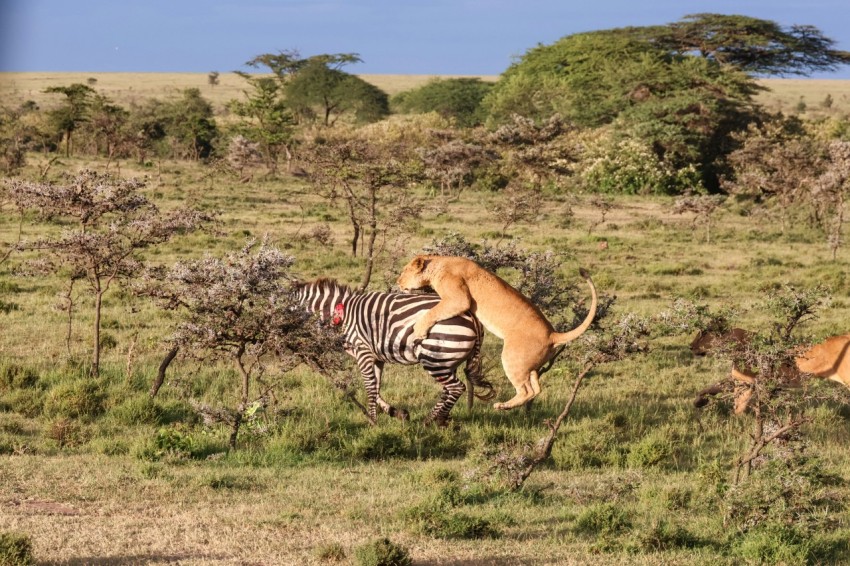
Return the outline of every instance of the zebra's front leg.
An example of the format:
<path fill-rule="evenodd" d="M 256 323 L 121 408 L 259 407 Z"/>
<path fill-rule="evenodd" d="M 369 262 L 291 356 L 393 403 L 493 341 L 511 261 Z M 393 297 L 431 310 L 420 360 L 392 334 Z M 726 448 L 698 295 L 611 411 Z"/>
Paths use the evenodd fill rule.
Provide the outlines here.
<path fill-rule="evenodd" d="M 380 392 L 381 388 L 383 371 L 385 362 L 376 360 L 373 365 L 376 380 L 377 394 L 376 402 L 382 411 L 392 417 L 405 421 L 409 420 L 409 413 L 404 409 L 398 409 L 391 405 L 383 399 Z"/>
<path fill-rule="evenodd" d="M 355 355 L 357 363 L 363 382 L 367 401 L 366 408 L 366 416 L 372 425 L 377 424 L 377 401 L 379 397 L 378 391 L 379 385 L 378 373 L 376 370 L 376 360 L 370 356 L 369 352 L 355 351 Z"/>
<path fill-rule="evenodd" d="M 429 371 L 437 382 L 442 386 L 443 390 L 440 399 L 426 419 L 426 424 L 435 424 L 441 427 L 447 426 L 450 420 L 450 412 L 458 400 L 462 395 L 466 389 L 465 385 L 456 378 L 455 370 L 452 370 L 447 376 L 444 372 L 433 371 L 426 367 L 425 369 Z"/>

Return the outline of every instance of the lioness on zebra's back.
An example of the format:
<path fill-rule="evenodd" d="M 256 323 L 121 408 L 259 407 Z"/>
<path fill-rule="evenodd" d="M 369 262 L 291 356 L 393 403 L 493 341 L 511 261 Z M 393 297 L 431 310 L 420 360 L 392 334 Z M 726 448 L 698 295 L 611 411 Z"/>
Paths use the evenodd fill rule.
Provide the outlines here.
<path fill-rule="evenodd" d="M 595 317 L 598 299 L 595 287 L 589 275 L 581 269 L 582 274 L 590 288 L 592 300 L 590 309 L 584 321 L 576 328 L 565 333 L 556 332 L 540 310 L 525 297 L 501 278 L 468 259 L 460 257 L 421 255 L 416 257 L 404 267 L 397 281 L 399 288 L 406 292 L 427 287 L 433 288 L 440 297 L 439 303 L 425 313 L 414 327 L 414 337 L 425 338 L 437 323 L 467 311 L 478 317 L 484 326 L 503 341 L 502 362 L 506 374 L 516 390 L 516 395 L 507 402 L 494 404 L 495 409 L 509 409 L 525 404 L 540 393 L 539 371 L 557 352 L 557 346 L 565 344 L 577 338 L 587 330 Z"/>
<path fill-rule="evenodd" d="M 464 372 L 470 384 L 476 386 L 475 396 L 486 401 L 495 395 L 492 386 L 483 378 L 480 355 L 483 330 L 479 321 L 468 313 L 461 313 L 438 326 L 430 339 L 420 342 L 413 339 L 413 326 L 420 314 L 438 303 L 439 297 L 432 294 L 407 295 L 398 293 L 358 292 L 331 279 L 319 279 L 312 282 L 296 284 L 295 288 L 299 301 L 309 310 L 341 326 L 345 335 L 347 353 L 355 358 L 363 380 L 368 400 L 367 409 L 371 421 L 375 423 L 378 405 L 386 414 L 406 419 L 408 414 L 391 406 L 380 395 L 381 380 L 385 362 L 408 365 L 419 364 L 444 388 L 441 398 L 427 419 L 440 425 L 446 424 L 451 410 L 466 388 L 456 377 L 457 368 L 466 361 Z"/>

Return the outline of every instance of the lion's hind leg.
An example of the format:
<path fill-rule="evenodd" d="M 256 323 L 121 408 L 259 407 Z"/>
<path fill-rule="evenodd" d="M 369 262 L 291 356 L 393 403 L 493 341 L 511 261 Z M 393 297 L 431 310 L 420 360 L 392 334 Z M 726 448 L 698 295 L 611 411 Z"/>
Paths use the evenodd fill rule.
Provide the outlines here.
<path fill-rule="evenodd" d="M 513 376 L 508 373 L 508 377 L 516 390 L 516 395 L 505 403 L 496 403 L 492 406 L 498 410 L 507 410 L 524 405 L 533 399 L 539 394 L 540 390 L 538 375 L 536 369 L 529 372 Z M 523 379 L 522 375 L 526 376 Z"/>

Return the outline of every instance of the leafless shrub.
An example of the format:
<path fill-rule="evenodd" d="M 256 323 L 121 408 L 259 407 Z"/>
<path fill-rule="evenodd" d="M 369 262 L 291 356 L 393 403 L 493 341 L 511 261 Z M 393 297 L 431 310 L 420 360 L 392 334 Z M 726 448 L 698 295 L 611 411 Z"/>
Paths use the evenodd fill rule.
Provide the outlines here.
<path fill-rule="evenodd" d="M 226 159 L 230 166 L 236 170 L 240 179 L 244 182 L 250 181 L 254 175 L 250 172 L 246 173 L 246 170 L 250 170 L 259 165 L 262 161 L 262 154 L 258 143 L 252 142 L 242 135 L 237 135 L 230 142 Z"/>
<path fill-rule="evenodd" d="M 531 222 L 539 216 L 542 202 L 542 195 L 539 189 L 527 189 L 511 185 L 502 193 L 500 201 L 493 209 L 493 214 L 502 225 L 501 231 L 502 239 L 506 238 L 509 227 L 520 222 Z"/>
<path fill-rule="evenodd" d="M 726 200 L 725 195 L 686 195 L 676 199 L 672 208 L 672 214 L 681 214 L 690 213 L 694 214 L 692 223 L 694 228 L 700 224 L 705 225 L 706 243 L 711 243 L 711 231 L 713 215 Z"/>
<path fill-rule="evenodd" d="M 488 142 L 501 153 L 511 177 L 517 177 L 538 188 L 548 182 L 552 182 L 571 173 L 573 164 L 577 161 L 575 149 L 570 142 L 568 134 L 575 130 L 558 115 L 554 115 L 540 125 L 532 119 L 514 114 L 511 123 L 503 125 L 489 136 Z"/>
<path fill-rule="evenodd" d="M 453 134 L 448 134 L 448 140 L 445 131 L 437 131 L 432 137 L 437 144 L 433 147 L 419 148 L 418 153 L 424 165 L 424 173 L 427 178 L 437 182 L 440 190 L 440 197 L 444 204 L 459 200 L 462 191 L 473 183 L 476 170 L 493 161 L 496 157 L 495 153 L 476 143 L 472 143 L 455 138 Z"/>
<path fill-rule="evenodd" d="M 330 247 L 333 243 L 333 232 L 328 224 L 320 224 L 311 229 L 304 234 L 300 236 L 301 241 L 306 242 L 314 242 L 324 247 Z"/>
<path fill-rule="evenodd" d="M 830 141 L 826 148 L 827 157 L 824 171 L 814 182 L 812 186 L 811 197 L 818 211 L 818 216 L 825 219 L 825 229 L 828 244 L 832 253 L 832 259 L 836 260 L 837 252 L 843 243 L 842 234 L 845 218 L 845 204 L 850 187 L 850 142 L 838 140 Z"/>
<path fill-rule="evenodd" d="M 741 138 L 741 147 L 731 153 L 727 158 L 733 174 L 722 181 L 722 188 L 732 194 L 748 196 L 757 200 L 762 206 L 775 204 L 780 210 L 779 219 L 783 234 L 787 229 L 787 224 L 795 207 L 808 201 L 808 187 L 813 179 L 818 176 L 821 165 L 820 152 L 815 141 L 805 137 L 798 121 L 794 119 L 769 121 L 760 127 L 751 127 Z"/>
<path fill-rule="evenodd" d="M 591 234 L 595 228 L 605 223 L 607 214 L 617 206 L 612 197 L 600 195 L 595 195 L 589 199 L 588 204 L 599 213 L 599 219 L 591 222 L 588 228 L 588 234 Z"/>
<path fill-rule="evenodd" d="M 811 419 L 806 414 L 806 407 L 817 397 L 807 388 L 799 389 L 797 382 L 799 377 L 794 358 L 805 343 L 812 341 L 797 330 L 801 325 L 816 318 L 817 309 L 829 299 L 825 288 L 798 289 L 788 284 L 765 289 L 767 296 L 762 307 L 773 315 L 774 321 L 765 332 L 748 332 L 748 339 L 720 346 L 714 354 L 728 359 L 734 368 L 753 377 L 752 382 L 742 383 L 729 376 L 718 384 L 718 388 L 735 397 L 735 402 L 749 408 L 753 416 L 753 425 L 748 446 L 735 462 L 734 483 L 738 483 L 749 476 L 754 465 L 764 460 L 763 453 L 767 447 L 799 435 L 801 427 Z M 662 318 L 670 328 L 722 331 L 730 327 L 731 310 L 714 313 L 703 306 L 680 302 L 674 312 Z M 674 322 L 688 317 L 697 322 L 694 326 Z"/>
<path fill-rule="evenodd" d="M 523 446 L 503 445 L 487 451 L 492 463 L 491 472 L 498 472 L 512 491 L 520 489 L 528 478 L 538 466 L 549 458 L 561 425 L 568 417 L 584 378 L 600 365 L 620 361 L 630 356 L 647 351 L 646 340 L 651 332 L 651 321 L 628 312 L 611 321 L 603 321 L 609 313 L 614 299 L 606 296 L 606 309 L 594 320 L 594 331 L 584 334 L 568 351 L 567 357 L 580 367 L 572 389 L 561 413 L 553 420 L 544 421 L 549 432 L 533 446 Z"/>
<path fill-rule="evenodd" d="M 304 145 L 302 157 L 308 172 L 307 180 L 319 194 L 333 203 L 342 203 L 347 213 L 353 230 L 351 244 L 352 255 L 357 255 L 359 250 L 366 260 L 363 279 L 359 288 L 364 290 L 369 285 L 376 260 L 382 246 L 378 235 L 385 237 L 394 230 L 401 230 L 407 222 L 417 219 L 421 209 L 409 193 L 413 181 L 419 178 L 421 172 L 416 165 L 411 148 L 404 143 L 402 138 L 382 137 L 377 134 L 369 139 L 338 131 Z M 361 237 L 366 241 L 362 245 Z"/>
<path fill-rule="evenodd" d="M 232 362 L 240 375 L 239 404 L 235 409 L 217 409 L 206 407 L 202 412 L 209 418 L 228 423 L 231 428 L 230 444 L 234 447 L 240 427 L 250 408 L 273 394 L 276 382 L 265 377 L 271 372 L 278 377 L 302 364 L 323 375 L 330 376 L 342 368 L 344 362 L 342 336 L 334 330 L 318 322 L 300 306 L 288 286 L 293 258 L 264 243 L 249 242 L 243 249 L 222 258 L 206 257 L 200 260 L 178 263 L 168 270 L 150 270 L 137 290 L 140 294 L 154 298 L 164 309 L 179 311 L 181 319 L 169 341 L 185 355 L 203 359 L 224 359 Z M 250 385 L 254 382 L 261 384 L 260 394 L 252 397 Z"/>
<path fill-rule="evenodd" d="M 180 209 L 164 214 L 137 191 L 145 185 L 137 179 L 123 180 L 89 171 L 84 171 L 62 184 L 50 184 L 25 181 L 12 181 L 8 189 L 9 198 L 22 210 L 34 210 L 42 220 L 71 220 L 76 226 L 65 230 L 59 236 L 19 242 L 15 249 L 41 251 L 46 255 L 28 263 L 25 271 L 32 273 L 56 273 L 65 268 L 70 274 L 71 281 L 83 280 L 94 297 L 93 354 L 91 373 L 96 376 L 99 372 L 101 348 L 101 315 L 104 296 L 115 282 L 131 280 L 142 271 L 143 265 L 138 255 L 141 250 L 166 242 L 176 235 L 192 231 L 211 221 L 211 216 L 196 210 Z M 73 301 L 69 300 L 69 326 Z M 69 288 L 69 296 L 73 288 L 73 283 Z"/>

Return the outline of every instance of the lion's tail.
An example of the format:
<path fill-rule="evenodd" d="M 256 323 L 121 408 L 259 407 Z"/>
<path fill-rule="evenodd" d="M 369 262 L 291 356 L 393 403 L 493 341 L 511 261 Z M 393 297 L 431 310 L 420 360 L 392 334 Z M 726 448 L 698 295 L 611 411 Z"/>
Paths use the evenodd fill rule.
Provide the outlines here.
<path fill-rule="evenodd" d="M 559 345 L 566 344 L 576 339 L 580 336 L 589 328 L 593 321 L 597 312 L 598 300 L 597 292 L 594 284 L 588 272 L 584 269 L 580 269 L 580 273 L 590 287 L 592 300 L 589 311 L 583 322 L 579 326 L 574 329 L 564 333 L 553 333 L 553 345 Z"/>

